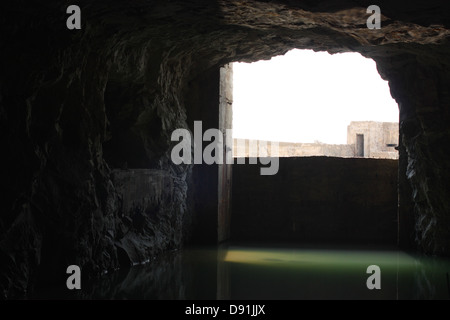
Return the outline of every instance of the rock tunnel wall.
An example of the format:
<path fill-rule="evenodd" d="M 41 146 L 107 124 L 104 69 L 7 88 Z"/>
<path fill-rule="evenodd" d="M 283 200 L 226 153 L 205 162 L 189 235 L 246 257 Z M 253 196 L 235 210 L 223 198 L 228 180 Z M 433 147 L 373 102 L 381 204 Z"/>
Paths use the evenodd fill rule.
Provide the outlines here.
<path fill-rule="evenodd" d="M 233 182 L 231 228 L 231 241 L 263 241 L 267 242 L 280 241 L 294 241 L 301 244 L 322 243 L 333 244 L 337 243 L 356 244 L 385 244 L 396 245 L 398 226 L 397 216 L 398 206 L 397 186 L 398 176 L 398 162 L 393 160 L 321 157 L 280 158 L 279 172 L 272 176 L 260 176 L 259 166 L 251 165 L 235 165 L 233 169 Z"/>
<path fill-rule="evenodd" d="M 213 1 L 209 0 L 161 1 L 79 1 L 72 3 L 81 6 L 81 30 L 67 30 L 66 25 L 68 3 L 57 1 L 19 1 L 1 4 L 0 141 L 2 156 L 0 191 L 3 197 L 0 214 L 0 293 L 5 297 L 24 295 L 40 283 L 48 283 L 49 279 L 64 281 L 66 265 L 78 264 L 86 276 L 118 268 L 120 264 L 118 249 L 125 223 L 120 203 L 120 188 L 114 181 L 114 170 L 144 169 L 155 170 L 177 182 L 174 201 L 158 211 L 167 223 L 157 227 L 175 235 L 163 235 L 173 241 L 165 242 L 146 232 L 156 226 L 150 217 L 145 219 L 144 234 L 136 230 L 142 259 L 172 247 L 179 248 L 190 236 L 212 240 L 217 234 L 217 168 L 187 165 L 177 166 L 170 162 L 171 134 L 175 128 L 191 128 L 194 120 L 203 120 L 206 127 L 217 127 L 218 83 L 220 66 L 232 61 L 254 61 L 282 54 L 293 48 L 305 48 L 332 52 L 356 51 L 375 60 L 382 77 L 387 80 L 400 109 L 400 242 L 405 247 L 416 248 L 428 254 L 450 255 L 450 239 L 449 92 L 450 81 L 448 37 L 450 33 L 449 4 L 443 1 L 378 1 L 383 14 L 381 30 L 369 30 L 366 26 L 368 1 Z M 177 215 L 180 223 L 172 225 L 171 218 Z M 136 248 L 129 247 L 127 257 Z"/>

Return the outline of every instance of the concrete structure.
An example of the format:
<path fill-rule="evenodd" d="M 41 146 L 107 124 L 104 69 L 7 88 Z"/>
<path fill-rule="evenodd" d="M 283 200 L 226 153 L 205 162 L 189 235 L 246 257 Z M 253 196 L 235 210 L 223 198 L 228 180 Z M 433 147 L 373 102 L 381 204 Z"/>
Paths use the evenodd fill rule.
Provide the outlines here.
<path fill-rule="evenodd" d="M 258 166 L 246 165 L 237 165 L 233 167 L 233 178 L 231 232 L 233 241 L 293 241 L 297 243 L 331 243 L 343 242 L 347 243 L 386 244 L 395 245 L 397 237 L 398 181 L 398 161 L 385 159 L 341 158 L 331 157 L 288 157 L 280 158 L 279 172 L 272 176 L 261 176 Z"/>
<path fill-rule="evenodd" d="M 398 159 L 398 152 L 395 148 L 398 146 L 399 128 L 399 124 L 392 122 L 383 122 L 366 121 L 362 122 L 351 122 L 347 129 L 347 145 L 351 145 L 354 146 L 355 156 L 359 157 L 374 158 L 379 158 Z"/>
<path fill-rule="evenodd" d="M 366 121 L 356 122 L 352 121 L 347 129 L 347 144 L 307 143 L 278 142 L 278 150 L 275 150 L 272 141 L 245 139 L 233 139 L 233 157 L 244 157 L 264 155 L 283 157 L 322 156 L 345 157 L 383 158 L 386 159 L 398 159 L 398 151 L 395 149 L 398 145 L 398 140 L 399 132 L 398 123 L 390 122 L 382 122 Z"/>

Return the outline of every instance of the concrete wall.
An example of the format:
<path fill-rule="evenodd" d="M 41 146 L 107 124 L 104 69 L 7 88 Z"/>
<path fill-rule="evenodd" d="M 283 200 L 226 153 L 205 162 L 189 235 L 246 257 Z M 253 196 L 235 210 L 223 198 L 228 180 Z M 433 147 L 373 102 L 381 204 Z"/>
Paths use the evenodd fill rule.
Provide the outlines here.
<path fill-rule="evenodd" d="M 233 92 L 233 73 L 232 64 L 228 64 L 220 69 L 220 82 L 219 105 L 219 128 L 223 134 L 223 144 L 224 164 L 218 164 L 218 221 L 217 239 L 219 243 L 228 239 L 230 234 L 230 219 L 231 209 L 230 205 L 231 201 L 231 188 L 232 166 L 231 164 L 227 164 L 226 158 L 227 156 L 231 158 L 232 154 L 232 138 L 231 134 L 227 135 L 227 129 L 232 129 L 232 114 Z"/>
<path fill-rule="evenodd" d="M 191 243 L 217 243 L 217 237 L 218 189 L 218 164 L 207 165 L 203 163 L 193 165 L 192 174 L 188 188 L 188 202 L 193 212 L 192 225 L 190 236 Z M 194 81 L 190 82 L 187 88 L 187 92 L 186 105 L 188 110 L 187 115 L 187 124 L 191 132 L 194 133 L 194 121 L 202 121 L 202 133 L 211 128 L 219 128 L 219 106 L 220 84 L 220 69 L 213 69 L 198 76 Z"/>
<path fill-rule="evenodd" d="M 362 134 L 364 137 L 364 158 L 373 158 L 398 159 L 398 152 L 394 147 L 398 145 L 399 127 L 398 123 L 386 122 L 361 121 L 351 122 L 347 129 L 347 144 L 328 144 L 319 142 L 313 143 L 274 142 L 270 141 L 247 139 L 233 139 L 233 155 L 236 157 L 247 157 L 252 156 L 252 150 L 255 152 L 254 156 L 258 156 L 258 152 L 262 149 L 266 151 L 268 155 L 283 157 L 325 156 L 336 157 L 356 157 L 357 153 L 355 147 L 357 134 Z M 273 143 L 278 143 L 278 150 L 274 150 Z M 386 146 L 389 144 L 393 146 Z"/>
<path fill-rule="evenodd" d="M 315 156 L 324 156 L 347 157 L 354 157 L 354 145 L 338 144 L 337 145 L 321 143 L 301 143 L 281 142 L 275 142 L 262 140 L 244 139 L 233 139 L 233 155 L 236 157 L 249 157 L 252 153 L 252 149 L 254 152 L 253 156 L 258 156 L 261 149 L 269 155 L 281 157 L 292 157 Z M 273 150 L 273 143 L 278 143 L 278 151 Z"/>
<path fill-rule="evenodd" d="M 193 211 L 192 224 L 192 232 L 190 232 L 190 242 L 195 243 L 202 243 L 215 244 L 228 238 L 229 233 L 231 186 L 231 164 L 213 164 L 209 165 L 204 163 L 194 164 L 192 172 L 192 179 L 188 187 L 188 204 Z M 226 129 L 231 129 L 232 121 L 232 68 L 230 64 L 210 71 L 197 77 L 188 87 L 187 105 L 189 110 L 187 114 L 187 123 L 193 133 L 194 121 L 202 121 L 202 134 L 209 129 L 219 129 L 223 134 L 224 155 L 227 148 L 227 142 Z M 211 142 L 203 142 L 204 149 Z M 230 145 L 231 136 L 228 140 Z"/>
<path fill-rule="evenodd" d="M 397 240 L 397 190 L 398 162 L 394 160 L 375 159 L 316 157 L 304 157 L 300 158 L 280 158 L 280 165 L 278 174 L 271 176 L 259 176 L 259 166 L 251 165 L 233 165 L 233 196 L 231 224 L 231 240 L 247 240 L 321 242 L 384 243 L 395 244 Z"/>
<path fill-rule="evenodd" d="M 364 157 L 369 158 L 379 158 L 398 159 L 398 151 L 393 147 L 398 146 L 399 136 L 399 123 L 386 122 L 362 121 L 360 122 L 351 122 L 347 129 L 347 145 L 355 145 L 357 134 L 364 134 Z M 388 146 L 388 144 L 393 145 L 393 146 Z"/>

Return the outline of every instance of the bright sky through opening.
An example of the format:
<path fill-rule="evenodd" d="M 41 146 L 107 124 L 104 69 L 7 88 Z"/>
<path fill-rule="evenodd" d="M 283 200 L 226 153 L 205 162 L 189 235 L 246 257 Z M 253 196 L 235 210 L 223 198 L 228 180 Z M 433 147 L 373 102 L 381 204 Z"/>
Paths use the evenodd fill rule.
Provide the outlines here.
<path fill-rule="evenodd" d="M 398 122 L 399 114 L 397 102 L 391 98 L 388 82 L 383 80 L 378 73 L 375 62 L 357 53 L 347 53 L 330 55 L 326 52 L 318 52 L 294 49 L 282 56 L 273 57 L 270 61 L 260 61 L 253 63 L 233 63 L 233 138 L 240 138 L 276 141 L 311 143 L 317 141 L 332 144 L 347 144 L 347 127 L 351 121 L 365 121 Z"/>

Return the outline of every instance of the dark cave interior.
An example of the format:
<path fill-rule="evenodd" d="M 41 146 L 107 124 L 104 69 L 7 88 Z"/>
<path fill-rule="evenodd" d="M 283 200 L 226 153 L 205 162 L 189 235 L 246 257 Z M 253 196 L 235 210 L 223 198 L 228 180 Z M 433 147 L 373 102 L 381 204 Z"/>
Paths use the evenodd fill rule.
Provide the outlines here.
<path fill-rule="evenodd" d="M 229 221 L 235 205 L 255 183 L 252 196 L 261 198 L 261 213 L 265 207 L 286 212 L 295 207 L 304 213 L 318 208 L 326 195 L 310 193 L 313 205 L 298 205 L 300 191 L 290 185 L 308 169 L 313 186 L 315 177 L 335 173 L 327 171 L 326 159 L 287 160 L 281 164 L 294 170 L 292 179 L 283 180 L 284 189 L 264 189 L 264 177 L 251 178 L 253 167 L 239 167 L 231 172 L 232 165 L 175 165 L 171 160 L 171 133 L 178 128 L 193 130 L 193 121 L 202 120 L 203 129 L 227 127 L 227 121 L 220 113 L 232 103 L 226 93 L 226 64 L 237 61 L 250 62 L 270 58 L 296 48 L 334 53 L 357 52 L 375 61 L 381 77 L 389 82 L 391 94 L 398 104 L 400 113 L 399 162 L 394 164 L 352 162 L 346 172 L 367 172 L 370 165 L 396 181 L 373 191 L 390 208 L 383 211 L 382 216 L 396 221 L 397 231 L 390 226 L 383 229 L 381 238 L 403 249 L 432 256 L 450 256 L 450 5 L 447 1 L 378 1 L 382 16 L 381 29 L 369 30 L 366 25 L 368 1 L 216 0 L 152 1 L 80 1 L 74 3 L 51 1 L 15 1 L 1 4 L 1 22 L 0 135 L 3 159 L 1 169 L 0 260 L 0 294 L 4 299 L 26 296 L 38 285 L 49 280 L 65 282 L 67 265 L 78 264 L 86 276 L 94 278 L 103 272 L 151 259 L 159 254 L 193 243 L 217 244 L 228 239 L 235 231 L 242 235 L 250 229 L 255 240 L 262 234 L 257 228 L 240 230 Z M 81 7 L 81 29 L 68 30 L 66 9 L 71 3 Z M 340 200 L 339 208 L 345 212 L 360 210 L 357 198 Z M 243 217 L 241 226 L 258 224 L 263 215 Z M 231 196 L 231 180 L 248 182 L 239 185 L 235 197 Z M 264 225 L 275 229 L 284 222 L 273 218 Z M 382 193 L 387 188 L 396 189 L 394 198 L 383 198 Z M 369 221 L 380 208 L 367 206 Z M 361 231 L 359 236 L 377 240 L 381 233 L 369 235 Z M 336 236 L 331 229 L 322 229 L 325 238 Z M 345 218 L 354 222 L 358 215 L 350 214 Z M 340 235 L 352 231 L 342 228 Z M 337 206 L 330 197 L 328 205 Z M 299 217 L 297 225 L 307 221 Z M 344 178 L 333 183 L 346 183 Z"/>

